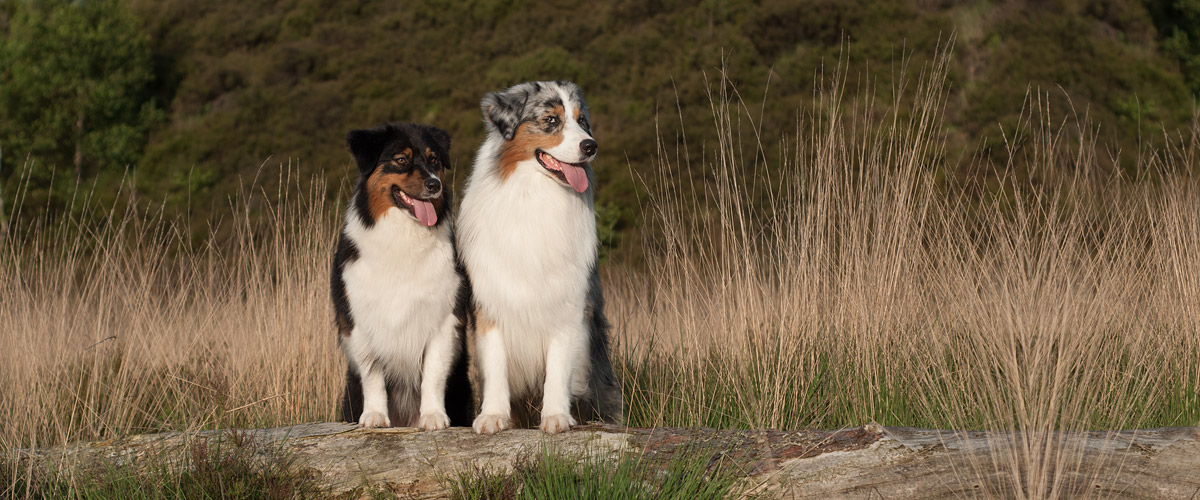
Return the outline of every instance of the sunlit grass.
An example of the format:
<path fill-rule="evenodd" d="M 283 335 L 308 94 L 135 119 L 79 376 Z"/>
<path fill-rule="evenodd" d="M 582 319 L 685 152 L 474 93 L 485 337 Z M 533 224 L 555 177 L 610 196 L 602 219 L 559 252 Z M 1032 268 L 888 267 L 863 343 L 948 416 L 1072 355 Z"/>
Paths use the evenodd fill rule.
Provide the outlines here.
<path fill-rule="evenodd" d="M 460 500 L 607 499 L 668 499 L 683 500 L 732 498 L 741 477 L 727 464 L 711 464 L 711 454 L 683 450 L 660 464 L 645 456 L 631 455 L 612 460 L 599 457 L 566 456 L 545 449 L 540 457 L 528 457 L 516 463 L 511 471 L 501 472 L 477 469 L 448 479 L 453 499 Z"/>

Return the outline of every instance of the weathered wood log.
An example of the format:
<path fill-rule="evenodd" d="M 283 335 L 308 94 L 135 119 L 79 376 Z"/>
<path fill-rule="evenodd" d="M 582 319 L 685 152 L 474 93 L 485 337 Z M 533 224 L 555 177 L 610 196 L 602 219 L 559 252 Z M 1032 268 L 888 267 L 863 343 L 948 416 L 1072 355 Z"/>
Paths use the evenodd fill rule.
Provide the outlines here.
<path fill-rule="evenodd" d="M 410 429 L 366 430 L 342 423 L 314 423 L 281 428 L 240 431 L 235 439 L 251 438 L 261 449 L 283 451 L 333 495 L 352 496 L 367 484 L 417 498 L 438 498 L 449 494 L 444 478 L 477 468 L 499 471 L 510 470 L 514 462 L 549 449 L 572 456 L 615 457 L 632 452 L 650 460 L 665 461 L 683 450 L 710 452 L 712 461 L 736 464 L 746 477 L 740 488 L 746 493 L 774 492 L 783 498 L 839 498 L 926 499 L 971 497 L 1084 498 L 1181 499 L 1200 498 L 1200 432 L 1195 428 L 1170 428 L 1133 431 L 1026 434 L 997 432 L 962 432 L 869 426 L 837 431 L 788 431 L 687 429 L 668 428 L 646 429 L 591 425 L 550 437 L 536 430 L 509 430 L 493 436 L 480 436 L 463 427 L 428 433 Z M 19 452 L 19 459 L 35 465 L 49 463 L 88 467 L 106 463 L 131 464 L 177 456 L 196 443 L 230 439 L 228 430 L 132 436 L 128 438 Z"/>

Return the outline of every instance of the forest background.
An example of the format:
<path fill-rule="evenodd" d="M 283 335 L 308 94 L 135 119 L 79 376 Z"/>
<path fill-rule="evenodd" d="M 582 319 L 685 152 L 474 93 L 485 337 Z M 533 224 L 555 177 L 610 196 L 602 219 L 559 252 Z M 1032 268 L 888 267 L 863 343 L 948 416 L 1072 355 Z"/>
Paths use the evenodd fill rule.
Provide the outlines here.
<path fill-rule="evenodd" d="M 267 2 L 163 0 L 27 1 L 0 0 L 0 193 L 0 220 L 67 213 L 86 205 L 71 202 L 87 191 L 98 197 L 89 207 L 109 207 L 121 196 L 197 221 L 195 239 L 209 236 L 205 221 L 224 213 L 240 189 L 277 195 L 279 178 L 263 169 L 285 165 L 305 183 L 320 180 L 330 196 L 344 198 L 355 174 L 342 140 L 346 131 L 395 120 L 431 123 L 452 132 L 455 181 L 461 186 L 484 131 L 477 103 L 484 93 L 529 79 L 567 79 L 579 82 L 588 98 L 600 144 L 598 202 L 602 239 L 608 250 L 632 249 L 641 214 L 640 195 L 655 182 L 706 183 L 714 176 L 699 163 L 664 177 L 652 171 L 657 153 L 677 154 L 687 141 L 699 153 L 717 142 L 710 95 L 724 72 L 745 103 L 763 103 L 753 117 L 756 130 L 792 130 L 816 103 L 813 81 L 825 69 L 844 63 L 850 86 L 877 88 L 874 114 L 888 116 L 903 72 L 922 67 L 940 44 L 952 43 L 944 118 L 937 133 L 946 144 L 928 164 L 935 165 L 944 184 L 987 195 L 1003 188 L 1002 175 L 1038 184 L 1038 172 L 1017 162 L 1002 174 L 979 165 L 1006 165 L 1004 141 L 1014 139 L 1029 88 L 1049 93 L 1048 122 L 1086 114 L 1109 151 L 1098 160 L 1105 171 L 1137 180 L 1139 152 L 1161 146 L 1169 132 L 1191 124 L 1200 83 L 1200 0 L 1065 0 L 1043 1 L 865 0 L 709 0 L 698 2 L 628 0 L 598 3 L 479 0 L 396 3 L 307 0 Z M 769 157 L 779 154 L 778 140 L 740 137 Z M 1096 131 L 1074 131 L 1073 139 Z"/>

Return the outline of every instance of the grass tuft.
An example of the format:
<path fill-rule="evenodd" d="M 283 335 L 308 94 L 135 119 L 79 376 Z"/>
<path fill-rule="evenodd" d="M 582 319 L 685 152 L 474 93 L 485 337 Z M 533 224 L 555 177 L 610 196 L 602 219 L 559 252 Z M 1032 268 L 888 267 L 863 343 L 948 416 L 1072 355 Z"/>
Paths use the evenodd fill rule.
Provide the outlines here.
<path fill-rule="evenodd" d="M 179 456 L 174 453 L 152 452 L 133 461 L 119 464 L 111 463 L 89 464 L 85 467 L 60 468 L 52 464 L 38 465 L 5 463 L 0 465 L 0 471 L 7 480 L 6 489 L 0 489 L 0 497 L 7 498 L 82 500 L 118 499 L 145 500 L 170 498 L 181 499 L 223 499 L 227 498 L 273 500 L 319 497 L 321 492 L 310 476 L 296 467 L 293 458 L 282 449 L 256 443 L 245 433 L 231 432 L 214 441 L 201 440 L 190 443 L 186 451 Z"/>
<path fill-rule="evenodd" d="M 731 498 L 740 479 L 729 466 L 713 461 L 711 454 L 681 450 L 669 459 L 657 461 L 645 456 L 626 456 L 613 460 L 597 457 L 571 457 L 544 450 L 541 456 L 524 459 L 515 464 L 512 471 L 498 472 L 476 468 L 448 480 L 455 500 L 477 499 L 492 500 L 606 499 L 617 498 L 634 500 L 643 499 L 694 500 L 698 498 Z"/>

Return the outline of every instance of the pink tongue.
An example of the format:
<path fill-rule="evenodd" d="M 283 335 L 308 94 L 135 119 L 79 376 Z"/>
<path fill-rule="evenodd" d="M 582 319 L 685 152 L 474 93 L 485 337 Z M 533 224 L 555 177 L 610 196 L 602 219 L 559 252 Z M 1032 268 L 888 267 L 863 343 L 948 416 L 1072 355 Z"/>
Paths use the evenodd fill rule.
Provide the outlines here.
<path fill-rule="evenodd" d="M 412 200 L 414 215 L 424 226 L 431 227 L 436 224 L 438 218 L 434 208 L 430 202 L 413 198 Z"/>
<path fill-rule="evenodd" d="M 560 162 L 559 164 L 568 182 L 575 191 L 582 193 L 586 191 L 588 187 L 588 180 L 584 168 L 575 166 Z"/>

